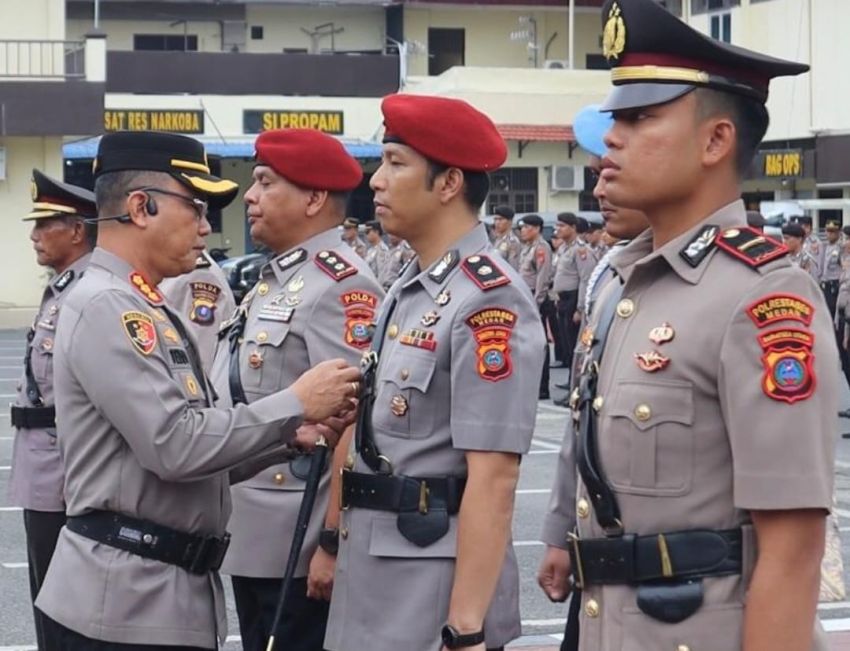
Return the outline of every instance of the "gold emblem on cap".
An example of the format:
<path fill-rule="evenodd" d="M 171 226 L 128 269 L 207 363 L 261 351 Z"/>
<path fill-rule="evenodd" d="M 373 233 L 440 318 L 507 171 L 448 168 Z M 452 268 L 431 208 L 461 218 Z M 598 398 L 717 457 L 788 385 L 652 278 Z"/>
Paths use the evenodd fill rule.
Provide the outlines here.
<path fill-rule="evenodd" d="M 615 2 L 610 9 L 603 33 L 603 55 L 609 60 L 614 59 L 618 59 L 620 54 L 624 51 L 626 40 L 626 28 L 619 5 Z"/>
<path fill-rule="evenodd" d="M 394 395 L 391 401 L 391 410 L 394 415 L 400 417 L 404 416 L 407 412 L 409 407 L 408 402 L 404 396 L 400 395 Z"/>
<path fill-rule="evenodd" d="M 631 316 L 634 312 L 635 306 L 634 302 L 630 299 L 624 298 L 617 304 L 616 311 L 618 315 L 622 318 L 627 318 Z"/>
<path fill-rule="evenodd" d="M 31 198 L 34 203 L 38 200 L 39 194 L 37 185 L 33 179 L 31 182 Z"/>
<path fill-rule="evenodd" d="M 670 324 L 664 321 L 661 326 L 653 328 L 650 332 L 649 337 L 650 341 L 658 345 L 674 340 L 675 332 Z"/>

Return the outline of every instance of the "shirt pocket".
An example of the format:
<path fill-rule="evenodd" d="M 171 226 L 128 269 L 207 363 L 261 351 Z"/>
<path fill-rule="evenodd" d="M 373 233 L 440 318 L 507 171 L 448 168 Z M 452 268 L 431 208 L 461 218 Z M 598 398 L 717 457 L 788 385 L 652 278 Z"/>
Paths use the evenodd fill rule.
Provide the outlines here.
<path fill-rule="evenodd" d="M 198 378 L 192 369 L 188 351 L 179 346 L 166 346 L 165 354 L 171 375 L 179 385 L 184 398 L 193 406 L 205 405 L 204 389 L 202 384 L 203 378 Z"/>
<path fill-rule="evenodd" d="M 53 373 L 54 332 L 44 329 L 38 328 L 32 342 L 32 350 L 30 360 L 30 364 L 33 376 L 43 396 L 45 392 L 45 387 L 52 383 Z"/>
<path fill-rule="evenodd" d="M 449 531 L 435 542 L 425 547 L 421 547 L 409 541 L 399 532 L 397 524 L 398 515 L 378 514 L 373 517 L 369 549 L 369 556 L 388 558 L 403 558 L 416 559 L 435 558 L 452 559 L 456 558 L 457 541 L 456 518 L 451 517 Z"/>
<path fill-rule="evenodd" d="M 290 332 L 291 328 L 289 324 L 264 322 L 259 329 L 255 326 L 250 334 L 246 336 L 239 351 L 240 359 L 240 372 L 243 390 L 266 395 L 280 390 L 284 371 L 284 353 L 283 344 Z"/>
<path fill-rule="evenodd" d="M 607 409 L 603 408 L 603 420 L 599 445 L 601 451 L 603 471 L 614 487 L 621 492 L 642 495 L 678 496 L 689 494 L 692 486 L 695 444 L 692 424 L 694 420 L 693 388 L 691 383 L 678 381 L 648 381 L 634 382 L 624 381 L 617 385 Z"/>
<path fill-rule="evenodd" d="M 738 603 L 727 604 L 701 607 L 695 614 L 680 623 L 670 624 L 654 620 L 635 608 L 624 609 L 621 651 L 655 651 L 688 647 L 694 651 L 710 650 L 715 651 L 741 649 L 742 638 L 743 607 Z"/>
<path fill-rule="evenodd" d="M 372 420 L 374 427 L 391 436 L 410 439 L 423 439 L 433 435 L 434 409 L 448 407 L 434 404 L 429 399 L 427 393 L 435 372 L 437 358 L 432 354 L 396 353 L 384 360 L 379 376 L 377 394 L 373 409 Z"/>

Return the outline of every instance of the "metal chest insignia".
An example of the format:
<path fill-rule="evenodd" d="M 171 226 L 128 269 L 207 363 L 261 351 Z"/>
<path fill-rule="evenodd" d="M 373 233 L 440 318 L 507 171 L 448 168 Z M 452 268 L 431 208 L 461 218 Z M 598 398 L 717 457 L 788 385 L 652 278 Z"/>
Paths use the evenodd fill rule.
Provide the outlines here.
<path fill-rule="evenodd" d="M 432 309 L 421 317 L 420 321 L 423 326 L 429 327 L 435 325 L 441 318 L 439 313 Z"/>
<path fill-rule="evenodd" d="M 396 416 L 401 417 L 407 413 L 409 406 L 407 399 L 402 395 L 399 394 L 392 397 L 390 405 L 391 412 Z"/>
<path fill-rule="evenodd" d="M 635 356 L 636 361 L 640 369 L 646 372 L 653 373 L 661 370 L 668 366 L 670 362 L 669 358 L 656 351 L 651 351 L 644 353 L 636 353 Z"/>
<path fill-rule="evenodd" d="M 669 323 L 663 322 L 661 326 L 656 327 L 651 330 L 649 336 L 650 341 L 658 345 L 672 341 L 675 336 L 675 331 Z"/>
<path fill-rule="evenodd" d="M 262 367 L 264 361 L 262 352 L 258 350 L 253 350 L 248 358 L 248 364 L 251 369 L 258 369 Z"/>
<path fill-rule="evenodd" d="M 448 304 L 451 300 L 451 293 L 449 289 L 444 289 L 439 293 L 435 299 L 435 303 L 439 306 L 444 306 Z"/>

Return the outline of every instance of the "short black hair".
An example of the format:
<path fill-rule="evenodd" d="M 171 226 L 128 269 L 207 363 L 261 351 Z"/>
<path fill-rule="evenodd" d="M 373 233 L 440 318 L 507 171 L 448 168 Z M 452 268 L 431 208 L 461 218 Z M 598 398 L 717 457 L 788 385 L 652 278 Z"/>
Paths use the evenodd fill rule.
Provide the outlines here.
<path fill-rule="evenodd" d="M 128 192 L 136 188 L 155 184 L 165 176 L 171 176 L 166 173 L 141 170 L 108 172 L 101 175 L 96 179 L 94 189 L 98 213 L 99 217 L 111 217 L 119 215 L 125 211 L 125 202 Z"/>
<path fill-rule="evenodd" d="M 383 230 L 380 221 L 376 220 L 370 220 L 365 225 L 366 230 L 374 230 L 378 235 L 383 236 Z"/>
<path fill-rule="evenodd" d="M 58 217 L 60 219 L 67 225 L 70 227 L 74 227 L 78 222 L 83 224 L 85 241 L 89 249 L 94 249 L 97 241 L 97 224 L 95 221 L 91 221 L 89 217 L 85 217 L 78 215 L 63 215 Z"/>
<path fill-rule="evenodd" d="M 746 173 L 769 126 L 769 115 L 765 105 L 754 99 L 741 95 L 719 91 L 707 88 L 697 88 L 695 92 L 698 108 L 698 115 L 701 120 L 723 114 L 727 115 L 735 125 L 737 136 L 737 145 L 735 159 L 736 169 L 740 177 Z"/>
<path fill-rule="evenodd" d="M 463 196 L 466 203 L 475 213 L 479 212 L 489 193 L 490 185 L 489 176 L 487 172 L 475 172 L 466 170 L 462 170 L 464 177 Z M 428 160 L 428 167 L 427 182 L 426 189 L 432 189 L 437 176 L 451 168 L 448 166 Z"/>

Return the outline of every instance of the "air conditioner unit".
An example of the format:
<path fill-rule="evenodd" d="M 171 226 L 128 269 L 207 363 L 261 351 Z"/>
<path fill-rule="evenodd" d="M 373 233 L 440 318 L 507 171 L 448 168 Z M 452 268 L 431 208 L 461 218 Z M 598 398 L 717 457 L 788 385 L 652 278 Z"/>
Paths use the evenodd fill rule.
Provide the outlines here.
<path fill-rule="evenodd" d="M 584 190 L 584 167 L 580 165 L 565 165 L 563 166 L 555 165 L 550 167 L 550 189 L 552 193 L 569 191 L 574 192 L 579 192 Z"/>
<path fill-rule="evenodd" d="M 569 69 L 569 60 L 544 60 L 544 68 L 549 69 Z"/>

